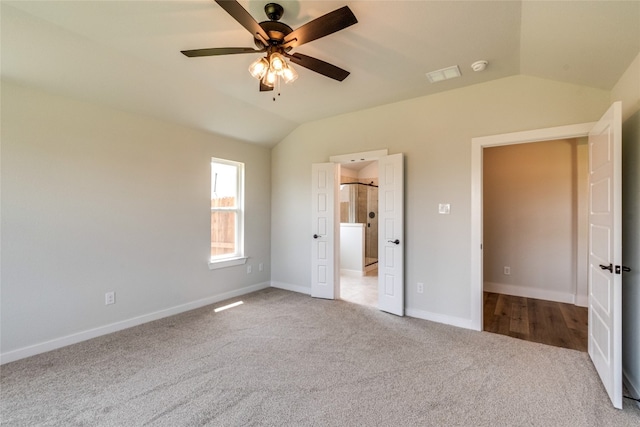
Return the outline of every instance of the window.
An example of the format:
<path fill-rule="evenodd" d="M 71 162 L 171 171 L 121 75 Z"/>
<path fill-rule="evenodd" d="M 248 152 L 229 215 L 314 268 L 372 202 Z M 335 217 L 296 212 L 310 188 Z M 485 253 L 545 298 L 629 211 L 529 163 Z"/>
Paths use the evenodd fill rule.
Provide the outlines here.
<path fill-rule="evenodd" d="M 245 263 L 243 241 L 243 214 L 244 164 L 227 160 L 212 158 L 211 165 L 211 241 L 210 268 L 218 268 Z"/>

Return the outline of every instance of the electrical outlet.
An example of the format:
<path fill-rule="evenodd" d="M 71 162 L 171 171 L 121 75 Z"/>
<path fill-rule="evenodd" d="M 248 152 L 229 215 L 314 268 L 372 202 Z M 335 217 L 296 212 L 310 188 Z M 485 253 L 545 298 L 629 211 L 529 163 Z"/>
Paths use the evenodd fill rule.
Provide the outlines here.
<path fill-rule="evenodd" d="M 424 284 L 422 283 L 417 283 L 417 293 L 422 294 L 424 291 Z"/>
<path fill-rule="evenodd" d="M 262 272 L 264 268 L 264 264 L 263 263 L 259 263 L 259 271 Z"/>
<path fill-rule="evenodd" d="M 247 265 L 247 274 L 251 274 L 252 272 L 252 267 L 251 265 Z"/>
<path fill-rule="evenodd" d="M 509 266 L 505 266 L 504 269 L 504 275 L 510 275 L 511 273 L 510 267 Z"/>
<path fill-rule="evenodd" d="M 108 305 L 115 304 L 115 292 L 109 292 L 105 293 L 105 305 Z"/>

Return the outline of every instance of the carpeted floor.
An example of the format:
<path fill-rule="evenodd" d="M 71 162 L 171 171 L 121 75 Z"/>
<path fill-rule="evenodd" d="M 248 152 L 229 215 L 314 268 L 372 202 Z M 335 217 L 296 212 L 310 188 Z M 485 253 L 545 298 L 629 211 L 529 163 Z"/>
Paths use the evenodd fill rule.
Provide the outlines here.
<path fill-rule="evenodd" d="M 488 333 L 476 332 L 407 317 L 401 318 L 347 302 L 318 300 L 301 294 L 270 288 L 243 297 L 244 304 L 216 314 L 210 306 L 2 366 L 1 371 L 1 424 L 11 426 L 251 426 L 259 425 L 286 426 L 640 426 L 640 409 L 627 400 L 623 410 L 613 409 L 586 354 Z"/>

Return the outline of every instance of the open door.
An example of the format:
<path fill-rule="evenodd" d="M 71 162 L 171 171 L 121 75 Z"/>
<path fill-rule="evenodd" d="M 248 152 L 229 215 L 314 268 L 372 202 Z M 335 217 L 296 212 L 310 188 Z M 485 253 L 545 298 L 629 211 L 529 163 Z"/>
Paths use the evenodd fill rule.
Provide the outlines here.
<path fill-rule="evenodd" d="M 401 154 L 379 157 L 379 211 L 378 215 L 379 237 L 378 266 L 379 270 L 378 285 L 378 309 L 400 316 L 404 316 L 404 243 L 403 208 L 404 190 L 403 155 Z"/>
<path fill-rule="evenodd" d="M 615 408 L 622 408 L 622 358 L 621 311 L 622 285 L 621 222 L 621 103 L 616 101 L 589 133 L 589 270 L 588 277 L 589 299 L 588 322 L 589 329 L 588 342 L 588 352 Z"/>
<path fill-rule="evenodd" d="M 312 237 L 312 272 L 311 297 L 330 299 L 339 298 L 339 273 L 340 269 L 339 254 L 339 233 L 333 232 L 339 224 L 339 212 L 335 207 L 335 203 L 338 199 L 337 195 L 339 178 L 339 165 L 332 163 L 312 164 Z"/>

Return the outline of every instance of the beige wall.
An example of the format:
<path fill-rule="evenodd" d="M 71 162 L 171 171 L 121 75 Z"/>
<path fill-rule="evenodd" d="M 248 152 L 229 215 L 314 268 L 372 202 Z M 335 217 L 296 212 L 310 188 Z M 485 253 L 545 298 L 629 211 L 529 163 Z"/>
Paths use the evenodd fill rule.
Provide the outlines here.
<path fill-rule="evenodd" d="M 311 276 L 311 200 L 310 185 L 311 163 L 327 162 L 330 156 L 388 148 L 390 154 L 405 152 L 405 304 L 410 315 L 435 318 L 448 323 L 461 324 L 471 321 L 470 233 L 471 161 L 471 141 L 473 137 L 595 121 L 609 107 L 609 92 L 524 76 L 516 76 L 322 120 L 300 126 L 272 150 L 272 281 L 276 285 L 309 293 Z M 451 215 L 438 215 L 438 203 L 451 203 Z M 418 294 L 415 290 L 417 281 L 424 283 L 424 294 Z"/>
<path fill-rule="evenodd" d="M 640 110 L 640 53 L 639 53 L 613 88 L 610 97 L 611 103 L 618 101 L 622 101 L 622 108 L 623 122 L 633 115 L 636 111 Z"/>
<path fill-rule="evenodd" d="M 2 250 L 1 351 L 5 362 L 7 354 L 22 355 L 84 339 L 160 315 L 186 309 L 259 286 L 268 286 L 270 275 L 270 150 L 253 145 L 90 104 L 68 99 L 2 82 L 1 173 L 2 185 L 1 202 Z M 245 265 L 210 271 L 207 264 L 210 251 L 210 157 L 217 157 L 244 162 L 246 167 L 246 253 L 254 266 L 252 274 L 247 275 Z M 116 305 L 104 306 L 104 294 L 108 291 L 116 291 Z M 267 267 L 261 273 L 256 266 L 260 261 Z"/>
<path fill-rule="evenodd" d="M 586 272 L 587 268 L 585 247 L 588 228 L 584 219 L 587 215 L 587 146 L 584 140 L 571 139 L 485 148 L 483 152 L 483 223 L 484 290 L 493 292 L 572 303 L 587 300 Z M 510 274 L 505 274 L 504 267 L 510 267 Z M 575 298 L 579 292 L 581 298 Z"/>
<path fill-rule="evenodd" d="M 352 182 L 356 182 L 358 178 L 358 171 L 353 170 L 345 168 L 341 168 L 341 183 Z"/>
<path fill-rule="evenodd" d="M 379 172 L 378 163 L 377 161 L 368 165 L 361 170 L 360 170 L 358 175 L 359 181 L 363 183 L 368 184 L 378 185 L 378 176 Z"/>

